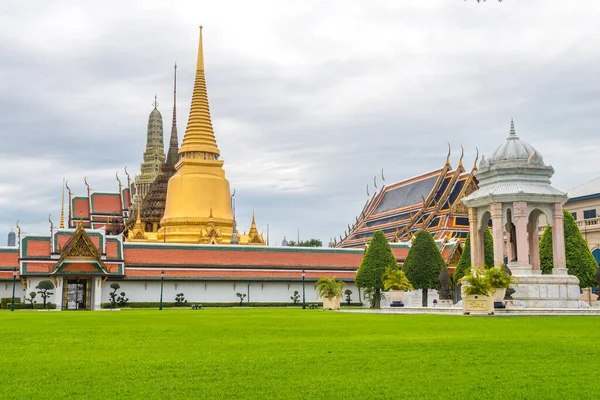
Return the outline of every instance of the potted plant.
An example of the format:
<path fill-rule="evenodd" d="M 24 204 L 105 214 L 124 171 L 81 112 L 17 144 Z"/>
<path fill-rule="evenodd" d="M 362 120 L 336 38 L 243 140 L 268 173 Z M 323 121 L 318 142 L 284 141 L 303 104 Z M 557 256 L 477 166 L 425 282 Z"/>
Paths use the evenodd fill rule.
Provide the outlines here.
<path fill-rule="evenodd" d="M 491 315 L 494 311 L 493 297 L 491 295 L 493 288 L 485 272 L 478 268 L 472 267 L 468 273 L 458 281 L 462 283 L 463 313 L 467 315 L 473 312 L 485 312 Z"/>
<path fill-rule="evenodd" d="M 486 277 L 493 288 L 492 293 L 493 298 L 494 302 L 494 308 L 505 308 L 503 300 L 506 294 L 506 290 L 511 286 L 511 284 L 516 282 L 517 278 L 510 275 L 506 272 L 505 265 L 503 264 L 498 268 L 492 268 L 488 269 L 485 273 Z"/>
<path fill-rule="evenodd" d="M 403 307 L 404 292 L 414 290 L 413 286 L 408 279 L 403 271 L 399 269 L 395 270 L 388 269 L 384 275 L 383 287 L 385 291 L 390 291 L 391 307 Z"/>
<path fill-rule="evenodd" d="M 340 309 L 340 300 L 343 294 L 342 289 L 344 282 L 340 281 L 336 281 L 335 278 L 320 278 L 315 284 L 317 296 L 323 298 L 323 309 Z"/>

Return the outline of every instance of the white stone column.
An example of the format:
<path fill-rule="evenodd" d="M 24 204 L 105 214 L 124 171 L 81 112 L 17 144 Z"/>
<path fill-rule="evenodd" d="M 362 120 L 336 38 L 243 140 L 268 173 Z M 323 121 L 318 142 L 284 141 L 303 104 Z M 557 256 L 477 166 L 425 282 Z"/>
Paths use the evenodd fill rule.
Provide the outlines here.
<path fill-rule="evenodd" d="M 479 258 L 480 253 L 478 248 L 479 244 L 478 226 L 477 216 L 477 212 L 476 208 L 469 208 L 468 213 L 469 213 L 470 235 L 471 259 L 471 265 L 476 267 L 480 267 L 482 263 Z"/>
<path fill-rule="evenodd" d="M 527 217 L 527 202 L 513 202 L 513 214 L 515 221 L 517 248 L 517 263 L 519 267 L 525 267 L 529 266 L 528 247 Z"/>
<path fill-rule="evenodd" d="M 102 277 L 97 276 L 92 279 L 93 289 L 92 293 L 93 299 L 92 306 L 92 310 L 99 310 L 101 309 L 101 305 L 102 283 Z"/>
<path fill-rule="evenodd" d="M 65 278 L 61 276 L 62 277 L 55 277 L 56 285 L 54 292 L 54 297 L 53 301 L 56 305 L 56 309 L 58 310 L 62 310 L 63 300 L 63 294 L 65 282 Z"/>
<path fill-rule="evenodd" d="M 565 244 L 564 237 L 564 217 L 562 203 L 555 203 L 553 206 L 553 215 L 552 238 L 553 262 L 554 270 L 566 270 Z"/>
<path fill-rule="evenodd" d="M 499 268 L 503 264 L 504 260 L 504 233 L 502 217 L 502 203 L 494 203 L 490 205 L 490 210 L 492 222 L 492 230 L 494 253 L 494 267 Z"/>

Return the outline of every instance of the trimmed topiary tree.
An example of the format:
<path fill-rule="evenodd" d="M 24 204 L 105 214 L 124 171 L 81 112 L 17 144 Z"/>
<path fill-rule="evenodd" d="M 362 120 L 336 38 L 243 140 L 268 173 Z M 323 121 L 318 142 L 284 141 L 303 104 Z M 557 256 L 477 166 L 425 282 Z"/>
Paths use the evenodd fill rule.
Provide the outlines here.
<path fill-rule="evenodd" d="M 565 208 L 564 212 L 564 224 L 565 245 L 566 265 L 569 274 L 576 276 L 579 280 L 580 287 L 584 288 L 596 286 L 595 274 L 598 268 L 598 265 L 581 233 L 573 216 Z M 552 232 L 552 228 L 548 225 L 541 236 L 540 243 L 540 266 L 543 274 L 551 274 L 553 267 Z"/>
<path fill-rule="evenodd" d="M 54 290 L 55 286 L 51 280 L 43 280 L 39 282 L 35 289 L 39 289 L 37 293 L 42 297 L 43 301 L 43 308 L 46 309 L 47 304 L 47 300 L 53 293 L 49 291 Z"/>
<path fill-rule="evenodd" d="M 456 267 L 453 277 L 453 282 L 457 285 L 459 281 L 472 266 L 471 261 L 470 234 L 468 234 L 463 248 L 463 252 Z M 484 232 L 484 264 L 485 268 L 490 268 L 494 266 L 493 243 L 493 237 L 490 230 L 486 229 Z"/>
<path fill-rule="evenodd" d="M 378 230 L 373 234 L 355 277 L 355 284 L 360 287 L 374 290 L 374 308 L 380 308 L 380 304 L 381 292 L 383 288 L 383 276 L 387 269 L 397 270 L 398 268 L 396 259 L 392 252 L 386 237 L 382 231 Z"/>
<path fill-rule="evenodd" d="M 428 231 L 422 230 L 417 235 L 412 245 L 404 263 L 403 270 L 415 289 L 422 289 L 423 306 L 427 308 L 427 289 L 439 289 L 440 285 L 439 276 L 442 270 L 446 266 L 441 253 L 432 236 Z"/>

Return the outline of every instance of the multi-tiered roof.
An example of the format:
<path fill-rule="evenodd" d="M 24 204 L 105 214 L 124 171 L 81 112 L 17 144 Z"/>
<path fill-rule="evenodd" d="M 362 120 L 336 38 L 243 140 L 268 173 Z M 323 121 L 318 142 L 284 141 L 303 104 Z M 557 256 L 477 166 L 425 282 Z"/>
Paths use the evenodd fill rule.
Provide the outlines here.
<path fill-rule="evenodd" d="M 476 170 L 475 164 L 469 172 L 465 170 L 462 163 L 462 154 L 457 169 L 452 169 L 449 159 L 449 152 L 445 165 L 441 168 L 382 188 L 368 199 L 360 214 L 339 239 L 334 240 L 335 247 L 354 247 L 363 246 L 368 242 L 375 231 L 382 230 L 390 242 L 408 241 L 419 230 L 425 229 L 431 232 L 437 240 L 446 237 L 461 239 L 466 238 L 469 228 L 467 209 L 460 200 L 477 189 L 477 182 L 473 175 Z"/>

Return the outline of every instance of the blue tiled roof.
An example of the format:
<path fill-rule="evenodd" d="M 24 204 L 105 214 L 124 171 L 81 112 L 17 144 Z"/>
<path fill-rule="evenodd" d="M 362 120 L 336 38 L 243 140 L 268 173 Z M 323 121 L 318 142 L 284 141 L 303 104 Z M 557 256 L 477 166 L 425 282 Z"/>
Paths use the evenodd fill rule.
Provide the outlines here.
<path fill-rule="evenodd" d="M 436 175 L 429 178 L 406 185 L 386 192 L 383 198 L 376 209 L 373 214 L 378 214 L 416 204 L 421 203 L 423 197 L 427 198 L 434 186 L 437 180 L 439 175 Z"/>

